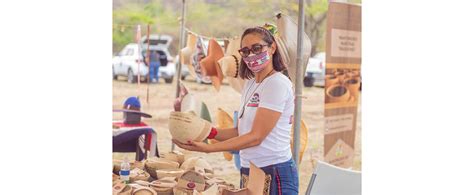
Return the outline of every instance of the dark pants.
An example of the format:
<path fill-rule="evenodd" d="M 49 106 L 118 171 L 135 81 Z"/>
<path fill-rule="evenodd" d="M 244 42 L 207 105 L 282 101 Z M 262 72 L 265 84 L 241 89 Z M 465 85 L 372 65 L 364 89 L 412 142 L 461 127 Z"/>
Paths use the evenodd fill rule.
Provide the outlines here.
<path fill-rule="evenodd" d="M 159 78 L 159 69 L 160 65 L 161 64 L 157 63 L 152 62 L 150 65 L 150 78 L 151 80 L 156 79 L 158 82 Z"/>
<path fill-rule="evenodd" d="M 294 163 L 293 159 L 289 159 L 291 160 L 285 162 L 260 168 L 268 175 L 271 175 L 270 195 L 298 195 L 299 185 L 299 181 L 298 172 Z M 241 174 L 249 175 L 249 168 L 241 167 Z M 242 178 L 241 180 L 241 188 L 243 187 Z"/>

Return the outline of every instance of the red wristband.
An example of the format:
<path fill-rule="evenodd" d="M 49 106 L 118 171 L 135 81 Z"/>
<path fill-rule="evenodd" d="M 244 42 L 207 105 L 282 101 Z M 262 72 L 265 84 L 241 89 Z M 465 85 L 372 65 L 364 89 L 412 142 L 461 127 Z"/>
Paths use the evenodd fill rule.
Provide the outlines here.
<path fill-rule="evenodd" d="M 216 128 L 214 127 L 212 127 L 210 133 L 207 138 L 210 139 L 214 139 L 216 136 L 218 132 Z"/>

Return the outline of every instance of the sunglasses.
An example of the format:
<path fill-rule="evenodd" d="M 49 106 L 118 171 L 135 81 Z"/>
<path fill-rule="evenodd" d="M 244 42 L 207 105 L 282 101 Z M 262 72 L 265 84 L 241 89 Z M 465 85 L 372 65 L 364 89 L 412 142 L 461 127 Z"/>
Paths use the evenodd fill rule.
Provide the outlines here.
<path fill-rule="evenodd" d="M 265 45 L 257 43 L 251 46 L 251 48 L 245 47 L 238 50 L 241 56 L 244 57 L 244 58 L 249 56 L 250 54 L 251 53 L 256 54 L 260 54 L 262 51 L 264 46 L 268 46 L 270 45 Z"/>

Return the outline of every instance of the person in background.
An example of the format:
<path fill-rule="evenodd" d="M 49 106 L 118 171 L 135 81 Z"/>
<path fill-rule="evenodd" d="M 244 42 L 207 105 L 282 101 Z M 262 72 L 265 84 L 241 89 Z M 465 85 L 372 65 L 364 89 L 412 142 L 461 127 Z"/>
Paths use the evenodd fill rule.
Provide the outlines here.
<path fill-rule="evenodd" d="M 161 56 L 160 55 L 157 51 L 151 51 L 150 54 L 150 64 L 149 62 L 150 68 L 150 79 L 152 83 L 157 83 L 159 80 L 159 67 L 161 66 L 160 59 Z"/>

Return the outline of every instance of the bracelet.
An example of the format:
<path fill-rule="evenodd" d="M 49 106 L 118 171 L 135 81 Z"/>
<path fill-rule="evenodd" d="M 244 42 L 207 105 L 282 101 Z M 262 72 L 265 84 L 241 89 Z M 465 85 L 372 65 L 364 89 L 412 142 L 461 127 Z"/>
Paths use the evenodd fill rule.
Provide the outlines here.
<path fill-rule="evenodd" d="M 216 128 L 214 126 L 213 128 L 212 126 L 211 131 L 207 138 L 210 139 L 214 139 L 216 136 L 218 132 Z"/>

